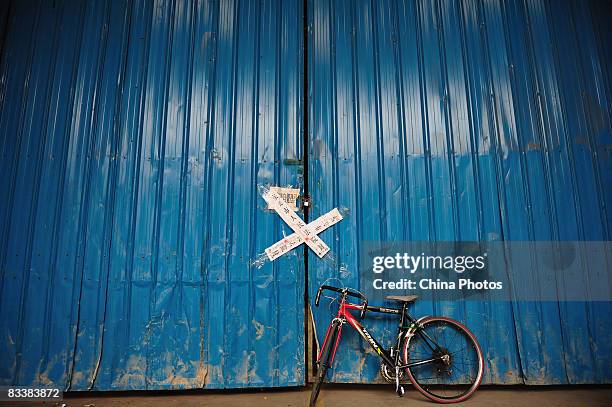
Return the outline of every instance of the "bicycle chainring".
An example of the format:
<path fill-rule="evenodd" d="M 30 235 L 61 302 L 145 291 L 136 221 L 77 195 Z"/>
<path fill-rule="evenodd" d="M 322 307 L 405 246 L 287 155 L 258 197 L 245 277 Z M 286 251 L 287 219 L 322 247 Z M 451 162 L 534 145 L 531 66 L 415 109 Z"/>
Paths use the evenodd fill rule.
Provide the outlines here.
<path fill-rule="evenodd" d="M 380 367 L 381 375 L 385 381 L 389 382 L 390 383 L 395 383 L 396 378 L 395 371 L 383 362 L 382 362 Z M 403 370 L 400 370 L 400 381 L 403 381 L 404 377 L 404 373 Z"/>

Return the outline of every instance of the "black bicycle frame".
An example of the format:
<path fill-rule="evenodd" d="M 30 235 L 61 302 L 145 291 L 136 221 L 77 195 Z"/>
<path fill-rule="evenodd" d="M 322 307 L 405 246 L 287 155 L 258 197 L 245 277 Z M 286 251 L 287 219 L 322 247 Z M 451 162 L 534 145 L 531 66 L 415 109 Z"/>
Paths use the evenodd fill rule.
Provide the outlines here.
<path fill-rule="evenodd" d="M 402 340 L 408 330 L 414 329 L 414 335 L 419 335 L 430 348 L 433 352 L 440 347 L 419 325 L 418 321 L 411 316 L 407 311 L 407 303 L 403 303 L 402 309 L 367 305 L 367 303 L 360 305 L 349 303 L 343 297 L 338 314 L 338 315 L 344 322 L 348 322 L 362 337 L 388 366 L 395 369 L 396 367 L 402 369 L 435 362 L 443 358 L 439 357 L 404 364 L 400 364 L 400 349 Z M 380 343 L 370 334 L 366 328 L 353 317 L 349 310 L 357 310 L 364 311 L 364 306 L 366 311 L 388 314 L 400 315 L 400 322 L 398 328 L 397 342 L 395 346 L 396 352 L 392 355 L 380 345 Z M 340 341 L 338 336 L 337 341 Z"/>

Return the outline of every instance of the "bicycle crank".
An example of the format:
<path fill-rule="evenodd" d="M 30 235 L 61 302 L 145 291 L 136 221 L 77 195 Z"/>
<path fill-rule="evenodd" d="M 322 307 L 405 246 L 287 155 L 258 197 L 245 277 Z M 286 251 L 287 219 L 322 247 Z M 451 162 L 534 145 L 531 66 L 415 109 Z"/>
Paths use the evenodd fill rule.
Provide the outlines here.
<path fill-rule="evenodd" d="M 380 368 L 381 375 L 386 382 L 390 383 L 394 383 L 396 380 L 396 375 L 395 371 L 383 362 L 382 361 Z M 404 380 L 404 371 L 400 369 L 399 374 L 399 378 L 402 383 Z"/>

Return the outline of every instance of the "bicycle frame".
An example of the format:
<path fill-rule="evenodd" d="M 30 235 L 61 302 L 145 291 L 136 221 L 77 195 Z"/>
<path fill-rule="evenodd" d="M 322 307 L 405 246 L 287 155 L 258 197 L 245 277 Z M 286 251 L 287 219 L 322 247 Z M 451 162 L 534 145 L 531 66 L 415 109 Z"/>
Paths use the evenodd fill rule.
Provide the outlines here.
<path fill-rule="evenodd" d="M 417 334 L 421 336 L 426 344 L 433 350 L 439 347 L 435 341 L 421 329 L 419 322 L 407 313 L 406 309 L 408 304 L 404 303 L 402 309 L 376 306 L 361 305 L 347 302 L 345 296 L 342 296 L 336 317 L 330 322 L 322 345 L 317 358 L 317 362 L 320 362 L 322 350 L 324 349 L 330 335 L 334 321 L 339 321 L 340 323 L 331 356 L 330 363 L 333 363 L 340 339 L 342 331 L 342 326 L 347 323 L 358 332 L 361 337 L 367 342 L 381 359 L 390 367 L 394 369 L 403 369 L 434 362 L 442 359 L 442 357 L 427 359 L 404 364 L 400 364 L 400 348 L 402 340 L 406 335 L 411 336 Z M 398 332 L 395 356 L 386 351 L 380 344 L 352 314 L 350 311 L 362 311 L 365 306 L 367 311 L 388 314 L 400 315 L 400 323 L 398 327 Z M 405 326 L 407 321 L 411 325 Z"/>

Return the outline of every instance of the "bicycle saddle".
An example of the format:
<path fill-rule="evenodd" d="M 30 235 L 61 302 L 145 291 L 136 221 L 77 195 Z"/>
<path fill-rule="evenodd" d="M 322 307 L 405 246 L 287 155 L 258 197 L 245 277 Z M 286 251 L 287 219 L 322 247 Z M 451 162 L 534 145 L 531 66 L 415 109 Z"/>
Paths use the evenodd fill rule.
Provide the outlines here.
<path fill-rule="evenodd" d="M 409 303 L 416 301 L 419 297 L 415 295 L 408 295 L 406 296 L 386 296 L 385 299 L 390 300 Z"/>

